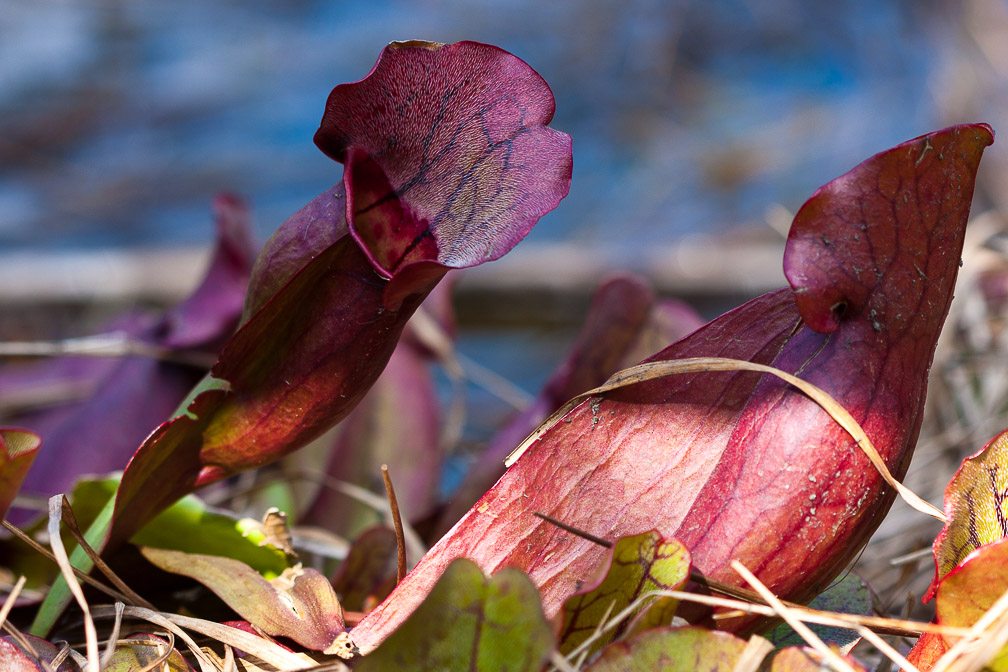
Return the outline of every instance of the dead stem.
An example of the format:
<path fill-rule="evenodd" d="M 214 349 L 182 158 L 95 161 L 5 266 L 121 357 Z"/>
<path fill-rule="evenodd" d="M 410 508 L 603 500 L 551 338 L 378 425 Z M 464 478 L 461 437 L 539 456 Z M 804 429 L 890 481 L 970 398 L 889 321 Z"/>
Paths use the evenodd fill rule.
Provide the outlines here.
<path fill-rule="evenodd" d="M 381 468 L 382 475 L 386 490 L 393 521 L 396 538 L 397 548 L 397 584 L 401 582 L 405 576 L 407 571 L 406 548 L 402 521 L 400 512 L 387 465 L 383 464 Z"/>

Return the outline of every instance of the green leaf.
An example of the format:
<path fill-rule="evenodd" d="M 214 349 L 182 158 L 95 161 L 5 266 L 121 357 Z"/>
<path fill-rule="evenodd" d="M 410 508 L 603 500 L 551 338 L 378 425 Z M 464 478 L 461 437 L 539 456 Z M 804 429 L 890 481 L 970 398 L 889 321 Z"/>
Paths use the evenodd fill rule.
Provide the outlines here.
<path fill-rule="evenodd" d="M 228 511 L 210 508 L 195 495 L 188 495 L 175 503 L 142 528 L 130 541 L 135 544 L 192 553 L 229 557 L 247 564 L 268 579 L 275 577 L 291 566 L 285 553 L 278 548 L 267 544 L 257 528 L 259 523 L 250 519 L 242 519 Z M 70 498 L 79 523 L 83 527 L 90 525 L 95 515 L 114 494 L 118 483 L 118 477 L 78 482 Z"/>
<path fill-rule="evenodd" d="M 38 611 L 29 631 L 33 635 L 44 637 L 54 625 L 56 620 L 72 599 L 66 580 L 62 574 L 57 576 Z M 91 547 L 99 552 L 104 548 L 111 525 L 114 506 L 114 500 L 110 498 L 96 515 L 92 523 L 84 533 L 84 538 Z M 77 546 L 69 555 L 70 564 L 75 568 L 87 574 L 94 564 L 81 547 Z M 82 527 L 86 526 L 78 521 Z"/>
<path fill-rule="evenodd" d="M 209 509 L 197 496 L 188 495 L 158 515 L 130 539 L 139 545 L 234 558 L 269 579 L 278 576 L 291 566 L 286 554 L 273 546 L 261 545 L 258 537 L 248 537 L 249 527 L 246 522 L 227 512 Z M 101 552 L 106 541 L 113 510 L 114 496 L 119 480 L 116 476 L 102 479 L 82 480 L 75 487 L 70 498 L 79 524 L 92 548 Z M 32 625 L 31 634 L 44 636 L 72 598 L 61 575 L 57 576 Z M 71 564 L 82 571 L 89 572 L 93 564 L 80 548 L 75 548 L 70 555 Z"/>
<path fill-rule="evenodd" d="M 616 642 L 606 647 L 594 663 L 584 668 L 584 672 L 728 672 L 734 668 L 739 656 L 745 648 L 746 642 L 728 633 L 710 631 L 703 628 L 689 626 L 647 630 L 624 642 Z"/>
<path fill-rule="evenodd" d="M 689 577 L 690 555 L 685 546 L 676 540 L 663 538 L 657 531 L 618 539 L 611 550 L 609 566 L 604 576 L 592 585 L 577 593 L 564 603 L 563 622 L 559 638 L 559 650 L 567 655 L 592 635 L 595 631 L 641 596 L 660 590 L 680 589 Z M 670 624 L 676 605 L 672 599 L 663 598 L 642 615 L 635 630 Z M 628 622 L 647 605 L 642 605 L 620 624 L 606 633 L 593 643 L 588 651 L 596 651 L 626 630 Z"/>
<path fill-rule="evenodd" d="M 808 607 L 824 611 L 862 615 L 872 615 L 872 595 L 869 587 L 861 578 L 854 574 L 848 574 L 811 601 Z M 810 629 L 818 635 L 825 643 L 834 645 L 847 654 L 860 639 L 856 631 L 848 629 L 809 624 Z M 778 626 L 765 636 L 779 648 L 805 645 L 804 640 L 785 623 Z"/>
<path fill-rule="evenodd" d="M 488 578 L 470 560 L 458 559 L 450 564 L 427 597 L 407 620 L 355 668 L 359 672 L 391 670 L 425 672 L 429 670 L 465 670 L 503 672 L 539 672 L 553 645 L 552 629 L 542 612 L 538 593 L 529 578 L 519 570 L 505 569 Z"/>
<path fill-rule="evenodd" d="M 126 639 L 127 643 L 122 643 L 117 646 L 108 663 L 102 668 L 103 672 L 134 672 L 138 670 L 145 669 L 155 661 L 161 659 L 168 647 L 168 642 L 152 634 L 135 634 Z M 155 668 L 159 672 L 191 672 L 192 669 L 177 649 L 172 649 L 167 658 Z"/>

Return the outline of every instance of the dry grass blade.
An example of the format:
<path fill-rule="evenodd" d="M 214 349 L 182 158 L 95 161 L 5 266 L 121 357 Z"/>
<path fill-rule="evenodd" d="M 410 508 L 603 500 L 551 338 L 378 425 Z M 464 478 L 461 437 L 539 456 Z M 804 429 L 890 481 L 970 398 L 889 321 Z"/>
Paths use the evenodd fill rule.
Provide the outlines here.
<path fill-rule="evenodd" d="M 225 645 L 225 654 L 222 666 L 222 672 L 233 672 L 235 669 L 235 660 L 233 647 Z"/>
<path fill-rule="evenodd" d="M 621 622 L 625 617 L 618 617 L 610 621 L 608 619 L 615 605 L 615 601 L 611 601 L 599 622 L 594 631 L 587 641 L 592 643 L 601 638 L 606 631 Z M 573 659 L 574 654 L 578 656 L 573 665 L 577 668 L 581 668 L 590 652 L 588 646 L 582 645 L 569 655 L 569 659 Z"/>
<path fill-rule="evenodd" d="M 381 468 L 382 477 L 386 491 L 396 539 L 397 549 L 397 575 L 396 584 L 401 583 L 407 572 L 407 563 L 404 531 L 401 514 L 387 465 L 382 463 Z"/>
<path fill-rule="evenodd" d="M 123 611 L 124 615 L 150 622 L 179 637 L 188 647 L 199 664 L 202 672 L 219 672 L 218 668 L 209 660 L 196 643 L 180 628 L 159 612 L 152 611 L 141 607 L 134 607 L 126 606 Z M 108 606 L 99 606 L 94 609 L 95 618 L 107 618 L 115 616 L 115 608 Z"/>
<path fill-rule="evenodd" d="M 52 357 L 69 355 L 103 357 L 122 357 L 133 356 L 150 358 L 203 369 L 210 369 L 217 360 L 216 354 L 178 350 L 140 341 L 130 340 L 124 333 L 114 332 L 92 336 L 52 341 L 10 341 L 0 342 L 0 356 L 9 357 Z"/>
<path fill-rule="evenodd" d="M 26 583 L 26 577 L 22 575 L 19 578 L 5 600 L 3 605 L 0 609 L 0 628 L 6 623 L 7 617 Z"/>
<path fill-rule="evenodd" d="M 905 672 L 919 672 L 919 670 L 895 649 L 874 632 L 865 626 L 859 625 L 855 629 L 859 635 L 870 643 L 881 653 L 892 662 Z"/>
<path fill-rule="evenodd" d="M 64 495 L 56 495 L 49 499 L 49 511 L 48 530 L 51 548 L 69 589 L 83 612 L 87 658 L 87 672 L 100 672 L 100 664 L 96 630 L 91 616 L 89 607 L 74 573 L 67 554 L 62 542 L 60 532 Z"/>
<path fill-rule="evenodd" d="M 837 619 L 858 619 L 848 625 L 854 629 L 872 626 L 886 633 L 901 636 L 918 636 L 922 631 L 916 628 L 921 625 L 915 622 L 855 615 L 837 614 Z M 694 567 L 690 569 L 690 579 L 711 592 L 735 598 L 744 602 L 759 605 L 763 604 L 761 595 L 757 592 L 711 579 L 698 572 Z M 534 515 L 562 529 L 606 548 L 610 548 L 613 544 L 607 540 L 599 538 L 538 511 L 533 511 Z M 787 608 L 809 611 L 805 606 L 781 600 Z M 772 615 L 772 610 L 768 610 L 767 615 Z"/>
<path fill-rule="evenodd" d="M 241 650 L 245 651 L 280 670 L 289 671 L 300 670 L 315 664 L 314 660 L 303 654 L 293 653 L 268 640 L 241 630 L 210 621 L 173 614 L 157 612 L 138 607 L 126 607 L 125 615 L 151 622 L 174 632 L 187 643 L 193 641 L 179 628 L 184 628 L 208 636 L 215 640 Z M 95 608 L 95 615 L 111 616 L 112 612 L 107 608 Z M 194 641 L 191 646 L 196 646 Z"/>
<path fill-rule="evenodd" d="M 860 626 L 901 636 L 916 636 L 926 632 L 956 637 L 967 636 L 971 629 L 898 619 L 821 611 L 803 607 L 789 607 L 796 616 L 804 622 L 840 628 L 855 629 Z M 737 610 L 748 614 L 764 616 L 776 616 L 777 612 L 770 606 L 717 596 L 671 590 L 660 590 L 648 595 L 658 597 L 665 596 L 715 607 Z"/>
<path fill-rule="evenodd" d="M 34 550 L 48 559 L 55 564 L 58 564 L 55 556 L 33 539 L 17 527 L 4 520 L 3 527 L 9 531 L 20 540 Z M 125 595 L 103 584 L 92 577 L 74 568 L 73 567 L 74 574 L 78 579 L 115 600 L 125 602 L 130 602 L 129 598 Z"/>
<path fill-rule="evenodd" d="M 122 602 L 116 602 L 114 606 L 115 611 L 115 615 L 112 632 L 109 635 L 105 651 L 101 659 L 101 668 L 105 669 L 115 652 L 120 633 L 122 622 L 123 610 L 125 606 Z"/>
<path fill-rule="evenodd" d="M 551 672 L 556 669 L 560 672 L 577 672 L 578 668 L 574 666 L 561 654 L 557 650 L 553 650 L 549 656 L 549 661 L 552 666 Z"/>
<path fill-rule="evenodd" d="M 567 660 L 572 663 L 577 657 L 578 661 L 573 667 L 579 668 L 592 645 L 606 633 L 630 617 L 639 609 L 663 593 L 659 591 L 642 595 L 638 597 L 622 610 L 609 619 L 609 615 L 615 603 L 611 603 L 593 633 L 567 654 Z"/>
<path fill-rule="evenodd" d="M 970 672 L 983 669 L 1004 647 L 1008 640 L 1008 591 L 1005 591 L 993 605 L 980 617 L 963 638 L 958 641 L 942 655 L 932 668 L 932 672 L 945 672 L 950 669 L 959 672 Z"/>
<path fill-rule="evenodd" d="M 774 650 L 774 645 L 763 637 L 756 635 L 752 635 L 733 666 L 732 672 L 757 672 L 762 665 L 764 660 L 769 653 Z"/>
<path fill-rule="evenodd" d="M 86 540 L 78 525 L 72 509 L 67 499 L 63 496 L 62 516 L 64 522 L 77 542 L 93 563 L 95 568 L 99 570 L 127 599 L 125 601 L 136 606 L 140 606 L 150 609 L 155 609 L 152 605 L 136 593 L 118 577 Z"/>
<path fill-rule="evenodd" d="M 439 442 L 441 450 L 446 451 L 458 445 L 463 435 L 467 411 L 465 390 L 467 382 L 466 372 L 463 368 L 452 337 L 421 304 L 410 320 L 410 325 L 422 343 L 434 353 L 451 385 L 446 412 L 442 424 L 441 437 Z"/>
<path fill-rule="evenodd" d="M 829 647 L 804 623 L 795 616 L 794 610 L 788 608 L 780 602 L 778 598 L 743 565 L 736 560 L 731 561 L 731 567 L 742 576 L 744 580 L 750 584 L 802 639 L 823 657 L 824 661 L 831 665 L 834 669 L 849 672 L 855 672 L 852 666 Z"/>
<path fill-rule="evenodd" d="M 75 663 L 78 669 L 86 669 L 88 663 L 86 659 L 78 652 L 73 649 L 65 642 L 63 642 L 63 647 L 53 660 L 53 666 L 57 670 L 68 657 Z"/>
<path fill-rule="evenodd" d="M 841 405 L 822 389 L 791 374 L 773 367 L 740 360 L 712 357 L 695 358 L 651 362 L 627 368 L 614 374 L 603 385 L 583 393 L 566 403 L 545 421 L 508 456 L 504 464 L 509 467 L 539 438 L 586 398 L 631 385 L 672 375 L 691 373 L 722 371 L 750 371 L 774 375 L 797 388 L 818 404 L 840 425 L 849 433 L 889 485 L 893 487 L 910 506 L 941 521 L 945 521 L 945 514 L 925 501 L 900 483 L 892 476 L 878 452 L 859 424 Z"/>
<path fill-rule="evenodd" d="M 535 397 L 505 377 L 488 368 L 462 353 L 457 353 L 457 358 L 464 370 L 467 379 L 471 382 L 507 404 L 517 411 L 522 411 L 534 402 Z"/>
<path fill-rule="evenodd" d="M 26 652 L 36 661 L 40 660 L 40 654 L 31 641 L 13 625 L 9 622 L 4 622 L 2 629 L 6 631 L 22 650 Z"/>
<path fill-rule="evenodd" d="M 319 483 L 324 487 L 337 491 L 370 507 L 380 514 L 390 527 L 395 527 L 387 500 L 360 486 L 348 482 L 333 478 L 320 471 L 299 472 L 295 477 L 304 478 Z M 427 549 L 419 534 L 407 522 L 403 522 L 403 532 L 408 552 L 415 557 L 419 558 L 425 554 Z"/>

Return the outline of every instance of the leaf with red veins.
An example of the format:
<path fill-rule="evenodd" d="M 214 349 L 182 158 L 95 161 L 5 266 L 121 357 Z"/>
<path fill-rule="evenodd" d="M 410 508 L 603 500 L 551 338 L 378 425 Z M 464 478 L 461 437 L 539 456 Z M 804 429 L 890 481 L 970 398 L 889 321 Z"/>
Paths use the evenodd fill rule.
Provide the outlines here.
<path fill-rule="evenodd" d="M 540 216 L 553 209 L 568 191 L 572 166 L 569 136 L 546 127 L 554 113 L 554 99 L 546 82 L 523 61 L 496 47 L 469 41 L 446 45 L 427 42 L 393 42 L 383 52 L 369 75 L 360 81 L 335 87 L 314 142 L 329 156 L 344 163 L 350 231 L 377 270 L 390 279 L 408 264 L 431 261 L 452 269 L 471 266 L 501 257 L 528 233 Z M 401 292 L 392 283 L 390 302 Z"/>
<path fill-rule="evenodd" d="M 364 652 L 383 639 L 412 610 L 453 557 L 469 557 L 487 572 L 507 564 L 527 571 L 542 593 L 545 613 L 554 615 L 579 582 L 591 576 L 604 551 L 533 516 L 538 511 L 604 539 L 653 530 L 682 541 L 691 551 L 695 567 L 709 578 L 739 584 L 729 562 L 738 558 L 778 595 L 798 602 L 818 593 L 840 572 L 881 521 L 895 497 L 853 439 L 814 402 L 775 377 L 743 372 L 672 375 L 586 399 L 534 441 L 502 478 L 422 560 L 383 604 L 366 616 L 354 630 L 354 640 Z M 895 477 L 904 475 L 919 431 L 929 366 L 953 290 L 976 172 L 983 149 L 994 140 L 988 125 L 959 126 L 918 138 L 877 155 L 817 192 L 797 214 L 784 265 L 794 289 L 770 292 L 720 317 L 653 357 L 654 361 L 714 355 L 771 365 L 795 374 L 831 394 L 862 426 Z"/>
<path fill-rule="evenodd" d="M 40 437 L 36 434 L 22 429 L 0 427 L 0 520 L 5 519 L 7 511 L 18 492 L 24 478 L 36 456 L 41 442 Z"/>
<path fill-rule="evenodd" d="M 965 459 L 947 487 L 944 496 L 944 504 L 947 522 L 933 544 L 936 572 L 930 588 L 924 599 L 930 601 L 944 577 L 963 562 L 973 552 L 983 546 L 999 541 L 1008 534 L 1008 431 L 1004 431 L 985 445 L 979 452 Z"/>
<path fill-rule="evenodd" d="M 245 323 L 225 346 L 210 376 L 192 392 L 177 417 L 157 429 L 135 454 L 121 481 L 110 544 L 122 541 L 171 502 L 199 487 L 243 470 L 265 465 L 307 444 L 347 416 L 382 372 L 409 317 L 450 267 L 474 265 L 503 254 L 567 193 L 570 181 L 570 137 L 543 126 L 552 117 L 553 101 L 549 88 L 527 64 L 495 47 L 473 43 L 446 45 L 407 43 L 388 46 L 371 74 L 359 82 L 334 89 L 315 140 L 330 156 L 347 163 L 342 182 L 293 215 L 271 238 L 254 266 L 244 309 Z"/>
<path fill-rule="evenodd" d="M 1003 539 L 980 547 L 972 552 L 943 578 L 936 590 L 936 622 L 941 625 L 968 628 L 975 624 L 1003 595 L 1008 588 L 1008 540 Z M 1008 668 L 1008 648 L 1004 648 L 984 668 L 1002 670 Z M 943 636 L 946 645 L 950 647 L 956 643 L 957 637 Z"/>
<path fill-rule="evenodd" d="M 993 439 L 977 453 L 965 459 L 946 489 L 944 500 L 947 522 L 935 541 L 933 546 L 936 568 L 935 577 L 924 599 L 936 598 L 936 621 L 944 625 L 969 627 L 993 605 L 1008 587 L 1006 569 L 1008 565 L 1008 496 L 1008 431 L 1004 431 Z M 918 657 L 929 663 L 943 650 L 936 637 L 922 637 L 915 648 Z M 1004 665 L 1008 653 L 1001 653 L 998 665 L 989 666 L 998 669 Z M 952 646 L 954 639 L 942 639 L 945 647 Z"/>
<path fill-rule="evenodd" d="M 690 565 L 689 551 L 677 540 L 664 538 L 655 531 L 619 539 L 614 543 L 605 574 L 592 584 L 577 592 L 564 603 L 557 649 L 563 654 L 568 655 L 636 600 L 655 591 L 681 589 L 689 577 Z M 590 654 L 623 635 L 632 619 L 654 603 L 641 605 L 629 614 L 621 623 L 602 634 L 585 650 Z M 672 616 L 674 605 L 662 605 L 661 614 Z M 652 627 L 670 624 L 653 622 Z"/>

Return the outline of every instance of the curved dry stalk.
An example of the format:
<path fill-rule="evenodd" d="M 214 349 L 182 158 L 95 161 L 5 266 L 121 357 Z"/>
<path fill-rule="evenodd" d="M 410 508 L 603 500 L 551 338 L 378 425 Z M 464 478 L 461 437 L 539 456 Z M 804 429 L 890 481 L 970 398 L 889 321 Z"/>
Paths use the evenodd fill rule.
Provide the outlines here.
<path fill-rule="evenodd" d="M 387 500 L 360 486 L 341 480 L 333 478 L 320 471 L 306 471 L 290 475 L 299 478 L 309 479 L 319 483 L 324 487 L 335 490 L 372 508 L 381 515 L 387 524 L 394 527 L 394 523 Z M 418 558 L 423 556 L 427 549 L 420 536 L 407 521 L 402 521 L 403 532 L 408 551 Z"/>
<path fill-rule="evenodd" d="M 63 506 L 66 497 L 62 494 L 53 496 L 49 500 L 49 509 L 48 532 L 52 550 L 68 588 L 80 607 L 83 614 L 87 656 L 87 672 L 100 672 L 100 664 L 96 630 L 91 615 L 90 610 L 80 585 L 77 581 L 61 538 L 60 531 Z"/>
<path fill-rule="evenodd" d="M 387 465 L 383 464 L 381 468 L 382 475 L 388 498 L 388 502 L 393 523 L 397 547 L 397 584 L 403 580 L 407 571 L 407 562 L 405 541 L 401 514 Z"/>
<path fill-rule="evenodd" d="M 917 636 L 926 632 L 950 636 L 962 637 L 971 633 L 969 628 L 950 626 L 899 619 L 822 611 L 797 605 L 786 605 L 795 612 L 802 621 L 819 625 L 851 629 L 863 626 L 884 634 L 892 634 L 898 636 Z M 777 615 L 773 609 L 766 605 L 737 599 L 673 590 L 659 590 L 647 595 L 665 596 L 715 607 L 737 610 L 752 615 L 773 617 Z"/>
<path fill-rule="evenodd" d="M 587 398 L 634 384 L 678 374 L 724 371 L 750 371 L 772 374 L 797 388 L 818 404 L 842 427 L 849 433 L 883 478 L 914 509 L 945 522 L 946 518 L 943 512 L 921 498 L 894 478 L 875 447 L 860 425 L 846 409 L 822 389 L 789 373 L 774 367 L 736 359 L 713 357 L 698 357 L 652 362 L 637 365 L 617 372 L 602 385 L 579 395 L 566 403 L 548 418 L 507 457 L 504 465 L 509 467 L 536 441 L 547 431 L 554 426 L 571 410 Z"/>
<path fill-rule="evenodd" d="M 123 581 L 115 573 L 91 546 L 81 531 L 69 502 L 63 495 L 62 513 L 63 521 L 80 547 L 91 560 L 95 568 L 101 572 L 126 599 L 121 601 L 154 610 L 154 606 L 134 591 Z"/>
<path fill-rule="evenodd" d="M 121 601 L 114 604 L 115 614 L 112 631 L 109 635 L 106 643 L 105 650 L 101 658 L 100 665 L 101 669 L 105 669 L 110 661 L 115 652 L 119 639 L 122 622 L 123 610 L 125 606 Z"/>
<path fill-rule="evenodd" d="M 9 613 L 26 583 L 26 577 L 21 575 L 9 593 L 3 604 L 0 608 L 0 628 L 6 623 L 6 619 Z"/>
<path fill-rule="evenodd" d="M 292 653 L 268 640 L 241 630 L 210 621 L 149 610 L 144 608 L 127 606 L 124 611 L 126 616 L 141 619 L 159 626 L 173 633 L 183 640 L 198 659 L 203 669 L 209 672 L 219 672 L 213 664 L 185 632 L 182 628 L 186 628 L 247 652 L 280 670 L 299 670 L 312 665 L 314 661 L 304 654 Z M 114 613 L 113 607 L 99 606 L 94 609 L 94 615 L 98 618 L 112 617 Z"/>
<path fill-rule="evenodd" d="M 126 646 L 141 643 L 157 647 L 160 650 L 163 646 L 165 649 L 156 659 L 145 665 L 135 672 L 153 672 L 159 668 L 171 655 L 175 649 L 174 645 L 175 637 L 174 633 L 168 630 L 168 642 L 167 647 L 163 641 L 153 639 L 145 640 L 125 640 L 118 642 Z"/>
<path fill-rule="evenodd" d="M 55 556 L 19 528 L 5 520 L 1 525 L 20 540 L 38 553 L 52 562 L 58 564 Z M 85 573 L 73 567 L 74 575 L 81 581 L 105 594 L 115 600 L 125 602 L 130 602 L 129 598 L 125 595 L 104 584 Z"/>

